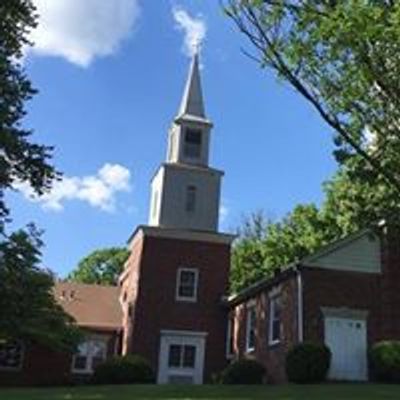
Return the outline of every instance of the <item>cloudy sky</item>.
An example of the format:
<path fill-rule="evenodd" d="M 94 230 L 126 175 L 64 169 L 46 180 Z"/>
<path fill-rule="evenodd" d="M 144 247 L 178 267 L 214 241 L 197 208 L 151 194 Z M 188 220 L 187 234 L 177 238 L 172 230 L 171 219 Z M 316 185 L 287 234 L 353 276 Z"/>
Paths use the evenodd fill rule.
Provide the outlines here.
<path fill-rule="evenodd" d="M 54 163 L 64 176 L 50 192 L 40 198 L 34 197 L 28 185 L 18 185 L 18 191 L 9 196 L 14 218 L 13 227 L 20 227 L 33 220 L 45 231 L 44 265 L 63 276 L 83 257 L 96 248 L 124 244 L 136 225 L 146 223 L 149 199 L 149 182 L 158 165 L 165 158 L 167 130 L 178 108 L 190 58 L 198 43 L 202 43 L 202 70 L 207 114 L 215 124 L 212 139 L 212 165 L 225 170 L 221 211 L 221 228 L 230 231 L 239 224 L 243 215 L 262 208 L 270 218 L 279 218 L 300 202 L 319 202 L 322 196 L 321 185 L 336 169 L 332 155 L 331 133 L 299 96 L 243 55 L 241 48 L 248 48 L 247 43 L 223 14 L 216 0 L 182 0 L 160 1 L 130 0 L 34 0 L 40 14 L 40 25 L 31 35 L 36 46 L 26 50 L 25 63 L 28 72 L 40 92 L 30 104 L 25 124 L 34 129 L 36 141 L 55 146 Z"/>

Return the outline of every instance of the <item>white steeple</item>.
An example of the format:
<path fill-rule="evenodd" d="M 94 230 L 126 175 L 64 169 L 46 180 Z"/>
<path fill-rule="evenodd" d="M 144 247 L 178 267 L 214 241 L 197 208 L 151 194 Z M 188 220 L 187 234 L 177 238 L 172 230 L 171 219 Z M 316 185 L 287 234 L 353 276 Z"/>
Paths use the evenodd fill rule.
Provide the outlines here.
<path fill-rule="evenodd" d="M 217 231 L 218 227 L 219 202 L 220 196 L 220 183 L 223 172 L 209 167 L 209 156 L 210 134 L 212 122 L 206 118 L 201 83 L 198 54 L 195 54 L 190 65 L 188 77 L 178 114 L 174 120 L 169 132 L 167 162 L 162 164 L 152 181 L 152 195 L 149 220 L 149 225 L 171 228 L 189 229 L 207 231 Z"/>
<path fill-rule="evenodd" d="M 190 68 L 189 73 L 179 111 L 177 118 L 193 117 L 203 119 L 205 119 L 205 112 L 202 91 L 200 74 L 199 69 L 199 56 L 197 52 L 193 57 Z"/>

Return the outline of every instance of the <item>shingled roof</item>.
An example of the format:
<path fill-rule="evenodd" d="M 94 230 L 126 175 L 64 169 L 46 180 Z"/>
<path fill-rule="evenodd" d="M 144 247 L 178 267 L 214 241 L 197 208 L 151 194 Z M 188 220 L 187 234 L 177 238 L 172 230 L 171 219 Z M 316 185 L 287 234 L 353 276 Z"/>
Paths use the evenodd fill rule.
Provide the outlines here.
<path fill-rule="evenodd" d="M 122 328 L 122 311 L 119 296 L 120 292 L 119 287 L 109 286 L 92 285 L 68 282 L 57 282 L 54 289 L 57 302 L 64 308 L 64 310 L 74 318 L 79 326 L 88 328 L 109 330 L 113 330 Z"/>

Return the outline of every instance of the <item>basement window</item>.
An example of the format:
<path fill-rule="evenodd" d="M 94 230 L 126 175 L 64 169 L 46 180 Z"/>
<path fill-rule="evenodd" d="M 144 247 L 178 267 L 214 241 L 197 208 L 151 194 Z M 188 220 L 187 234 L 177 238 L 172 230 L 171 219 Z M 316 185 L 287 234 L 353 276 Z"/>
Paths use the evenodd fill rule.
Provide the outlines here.
<path fill-rule="evenodd" d="M 169 348 L 168 366 L 172 368 L 195 368 L 196 352 L 196 347 L 192 345 L 184 345 L 172 344 Z"/>
<path fill-rule="evenodd" d="M 0 341 L 0 370 L 20 370 L 23 364 L 24 348 L 23 342 L 18 340 L 12 340 L 8 341 Z"/>

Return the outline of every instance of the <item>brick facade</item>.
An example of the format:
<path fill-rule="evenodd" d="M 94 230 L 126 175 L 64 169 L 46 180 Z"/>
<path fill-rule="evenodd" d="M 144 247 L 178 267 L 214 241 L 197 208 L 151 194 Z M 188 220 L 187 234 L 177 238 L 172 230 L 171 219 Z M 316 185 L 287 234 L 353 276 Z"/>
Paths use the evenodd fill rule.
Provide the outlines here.
<path fill-rule="evenodd" d="M 157 372 L 161 330 L 169 330 L 203 332 L 207 333 L 206 340 L 204 375 L 205 381 L 210 381 L 213 374 L 222 370 L 226 364 L 225 347 L 227 314 L 221 300 L 227 292 L 230 261 L 230 244 L 172 238 L 144 236 L 135 243 L 132 255 L 126 267 L 130 272 L 122 282 L 122 293 L 127 292 L 127 302 L 133 302 L 124 306 L 125 311 L 125 329 L 129 329 L 129 334 L 124 337 L 124 348 L 127 353 L 141 354 L 149 360 Z M 182 267 L 189 268 L 198 268 L 199 274 L 197 299 L 196 303 L 176 301 L 177 270 Z M 130 309 L 132 314 L 129 318 L 126 313 Z"/>
<path fill-rule="evenodd" d="M 72 359 L 73 355 L 71 353 L 52 350 L 42 345 L 26 342 L 25 341 L 24 346 L 22 368 L 15 370 L 4 370 L 0 369 L 0 386 L 54 386 L 71 384 L 88 380 L 91 376 L 80 374 L 74 374 L 72 371 Z M 107 342 L 107 358 L 112 357 L 118 349 L 119 343 L 119 332 L 107 332 L 96 330 L 85 331 L 89 337 L 93 335 L 103 337 Z"/>
<path fill-rule="evenodd" d="M 234 342 L 236 357 L 255 359 L 261 362 L 266 367 L 266 381 L 269 383 L 285 382 L 285 374 L 284 363 L 286 352 L 293 344 L 298 343 L 297 295 L 297 282 L 295 273 L 290 273 L 285 275 L 285 279 L 279 279 L 270 284 L 253 296 L 244 299 L 232 308 L 231 313 L 234 317 Z M 282 318 L 282 335 L 280 343 L 269 345 L 269 331 L 270 317 L 269 313 L 270 305 L 270 297 L 271 293 L 279 293 L 282 299 L 282 304 L 284 311 Z M 255 303 L 257 316 L 256 327 L 256 342 L 254 351 L 250 352 L 246 352 L 246 322 L 248 306 Z"/>
<path fill-rule="evenodd" d="M 389 339 L 400 340 L 400 260 L 399 231 L 384 227 L 379 234 L 381 246 L 381 263 L 382 269 L 380 273 L 346 271 L 337 269 L 310 267 L 306 265 L 300 265 L 258 285 L 255 289 L 249 289 L 230 302 L 231 313 L 235 318 L 235 357 L 255 358 L 266 366 L 268 382 L 282 382 L 286 380 L 284 369 L 287 350 L 299 341 L 298 288 L 295 277 L 299 270 L 302 278 L 302 298 L 303 340 L 323 343 L 325 337 L 323 308 L 365 311 L 367 315 L 367 342 L 369 347 L 378 341 Z M 283 294 L 282 341 L 276 346 L 268 346 L 269 297 L 271 292 L 279 288 Z M 246 354 L 246 320 L 247 304 L 255 302 L 257 311 L 256 346 L 254 352 Z"/>

